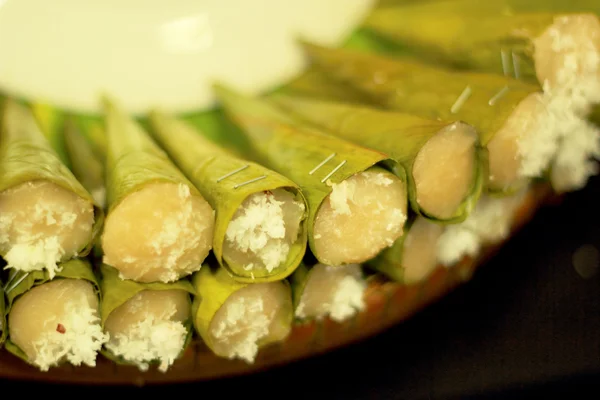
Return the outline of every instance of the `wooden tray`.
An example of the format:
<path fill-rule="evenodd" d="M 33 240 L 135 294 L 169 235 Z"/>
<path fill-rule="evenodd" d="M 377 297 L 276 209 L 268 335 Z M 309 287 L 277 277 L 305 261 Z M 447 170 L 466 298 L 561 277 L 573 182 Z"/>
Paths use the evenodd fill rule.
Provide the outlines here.
<path fill-rule="evenodd" d="M 43 373 L 4 351 L 0 351 L 0 378 L 59 383 L 94 384 L 115 385 L 119 384 L 138 385 L 198 381 L 253 373 L 326 352 L 365 339 L 401 322 L 470 279 L 475 269 L 479 267 L 500 248 L 502 244 L 487 248 L 477 259 L 465 259 L 461 264 L 451 268 L 440 267 L 422 284 L 406 286 L 376 278 L 371 281 L 366 294 L 366 309 L 354 318 L 341 324 L 326 320 L 320 323 L 314 322 L 295 326 L 285 342 L 263 349 L 253 365 L 217 357 L 199 340 L 194 341 L 181 359 L 177 361 L 166 374 L 153 369 L 144 373 L 134 367 L 117 365 L 99 355 L 96 368 L 65 365 Z M 540 185 L 531 189 L 514 217 L 513 234 L 527 223 L 541 206 L 561 200 L 555 196 L 547 185 Z"/>

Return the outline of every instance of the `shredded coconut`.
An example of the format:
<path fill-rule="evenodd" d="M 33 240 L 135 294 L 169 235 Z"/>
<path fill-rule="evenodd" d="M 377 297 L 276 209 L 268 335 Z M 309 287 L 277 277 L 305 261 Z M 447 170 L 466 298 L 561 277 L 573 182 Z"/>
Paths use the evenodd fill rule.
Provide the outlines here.
<path fill-rule="evenodd" d="M 245 253 L 250 253 L 257 258 L 257 263 L 250 262 L 244 266 L 244 270 L 251 270 L 260 263 L 270 273 L 286 260 L 290 250 L 290 243 L 288 242 L 286 224 L 285 202 L 277 200 L 271 192 L 261 192 L 251 195 L 238 210 L 235 217 L 228 225 L 225 237 L 227 243 L 235 249 Z M 305 206 L 300 202 L 294 201 L 292 207 L 296 207 L 303 212 Z"/>
<path fill-rule="evenodd" d="M 592 106 L 600 102 L 600 53 L 598 31 L 594 31 L 591 35 L 582 32 L 588 26 L 581 16 L 558 16 L 547 32 L 551 40 L 551 50 L 564 58 L 560 68 L 553 82 L 543 81 L 544 95 L 548 116 L 543 125 L 548 129 L 554 127 L 555 137 L 544 138 L 541 134 L 535 144 L 522 143 L 522 155 L 544 150 L 550 157 L 552 170 L 551 181 L 557 191 L 570 191 L 579 189 L 586 185 L 588 178 L 598 173 L 597 159 L 600 155 L 599 130 L 586 121 Z M 523 174 L 531 176 L 537 170 L 526 162 L 523 168 Z M 577 39 L 571 34 L 564 31 L 577 31 Z M 538 40 L 543 40 L 541 36 Z"/>
<path fill-rule="evenodd" d="M 7 264 L 6 269 L 12 268 L 23 271 L 28 272 L 46 269 L 51 280 L 55 277 L 57 272 L 60 272 L 62 268 L 58 264 L 65 254 L 58 241 L 58 238 L 55 236 L 44 239 L 40 239 L 33 244 L 14 244 L 5 256 Z"/>
<path fill-rule="evenodd" d="M 332 190 L 329 196 L 331 207 L 335 214 L 343 214 L 347 215 L 351 214 L 350 206 L 349 206 L 348 202 L 354 202 L 354 197 L 356 189 L 356 181 L 349 179 L 347 179 L 339 183 L 331 185 Z"/>
<path fill-rule="evenodd" d="M 47 270 L 52 279 L 60 269 L 57 265 L 64 259 L 76 256 L 79 249 L 83 247 L 91 236 L 93 221 L 93 210 L 91 205 L 76 195 L 52 183 L 44 181 L 36 181 L 25 183 L 6 190 L 0 194 L 0 247 L 4 251 L 7 264 L 6 269 L 10 268 L 27 272 Z"/>
<path fill-rule="evenodd" d="M 315 318 L 319 320 L 327 316 L 337 322 L 342 322 L 365 308 L 364 293 L 367 286 L 358 264 L 352 264 L 341 266 L 329 266 L 322 264 L 316 264 L 310 274 L 295 313 L 296 318 Z"/>
<path fill-rule="evenodd" d="M 177 312 L 176 308 L 173 304 L 160 318 L 150 314 L 144 320 L 132 325 L 123 332 L 115 334 L 106 345 L 107 349 L 117 356 L 121 356 L 126 360 L 137 365 L 140 370 L 144 371 L 148 370 L 151 361 L 159 361 L 159 370 L 164 373 L 175 361 L 183 349 L 188 332 L 182 322 L 170 320 Z M 140 309 L 143 304 L 140 297 Z"/>
<path fill-rule="evenodd" d="M 269 333 L 269 328 L 273 320 L 275 312 L 265 313 L 263 299 L 259 297 L 255 297 L 247 298 L 241 297 L 233 301 L 225 303 L 226 311 L 224 318 L 220 320 L 212 332 L 213 337 L 222 345 L 227 346 L 228 352 L 225 356 L 231 359 L 238 358 L 249 363 L 253 363 L 258 352 L 258 341 L 266 337 Z"/>
<path fill-rule="evenodd" d="M 487 196 L 482 197 L 474 210 L 464 222 L 459 224 L 448 225 L 440 237 L 437 246 L 437 258 L 440 263 L 449 267 L 459 262 L 466 256 L 476 257 L 483 245 L 498 243 L 509 235 L 515 211 L 522 201 L 527 190 L 525 190 L 515 195 L 499 198 L 495 198 Z"/>
<path fill-rule="evenodd" d="M 33 343 L 36 355 L 32 362 L 43 371 L 48 371 L 49 367 L 56 366 L 65 359 L 72 364 L 78 366 L 82 364 L 92 367 L 96 366 L 96 357 L 102 346 L 109 338 L 108 334 L 103 333 L 97 311 L 89 306 L 84 295 L 82 300 L 69 302 L 65 307 L 65 316 L 61 319 L 57 329 L 43 333 L 37 341 Z"/>

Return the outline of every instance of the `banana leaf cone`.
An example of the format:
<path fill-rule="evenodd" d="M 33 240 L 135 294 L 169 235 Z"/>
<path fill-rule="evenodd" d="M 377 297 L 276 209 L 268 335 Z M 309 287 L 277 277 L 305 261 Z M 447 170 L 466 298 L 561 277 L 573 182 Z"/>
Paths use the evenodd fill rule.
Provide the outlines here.
<path fill-rule="evenodd" d="M 366 277 L 360 265 L 356 264 L 350 264 L 343 266 L 330 266 L 322 264 L 310 265 L 303 263 L 290 278 L 294 308 L 294 314 L 296 319 L 303 322 L 320 321 L 327 317 L 336 322 L 342 322 L 354 316 L 365 308 L 364 295 L 367 285 Z"/>
<path fill-rule="evenodd" d="M 509 195 L 517 192 L 533 179 L 543 177 L 552 162 L 561 138 L 572 129 L 570 112 L 560 109 L 540 91 L 540 87 L 495 74 L 450 70 L 407 59 L 395 59 L 349 50 L 324 48 L 306 43 L 305 50 L 314 63 L 327 71 L 329 75 L 378 99 L 378 103 L 386 108 L 420 116 L 427 119 L 458 120 L 470 124 L 480 132 L 480 143 L 488 149 L 490 173 L 487 190 L 497 195 Z"/>
<path fill-rule="evenodd" d="M 155 111 L 150 117 L 153 132 L 156 139 L 207 200 L 216 212 L 216 218 L 213 242 L 213 252 L 219 264 L 227 270 L 233 278 L 241 282 L 265 282 L 285 279 L 299 265 L 305 253 L 307 245 L 307 228 L 306 219 L 308 212 L 308 206 L 298 186 L 289 179 L 258 164 L 236 156 L 216 144 L 190 125 L 180 120 Z M 281 202 L 277 212 L 260 214 L 259 207 L 251 206 L 263 201 L 268 202 L 276 193 L 285 197 L 286 203 L 291 209 Z M 239 224 L 244 225 L 243 230 L 252 236 L 265 235 L 265 241 L 247 246 L 243 242 L 248 239 L 242 234 L 242 239 L 235 241 L 238 234 L 233 228 Z M 261 215 L 268 219 L 252 224 L 244 222 L 246 214 L 255 213 L 257 218 Z M 268 242 L 272 243 L 275 248 L 281 243 L 283 247 L 275 261 L 271 261 L 272 257 Z M 251 260 L 240 254 L 236 258 L 236 246 L 231 244 L 226 248 L 226 238 L 229 243 L 236 243 L 245 254 L 252 253 Z M 281 221 L 285 230 L 271 233 L 271 224 Z M 291 213 L 291 218 L 285 217 Z M 281 254 L 288 254 L 284 258 Z M 288 235 L 292 236 L 286 241 Z"/>
<path fill-rule="evenodd" d="M 67 167 L 71 168 L 70 160 L 67 149 L 64 136 L 62 133 L 62 128 L 64 124 L 65 114 L 54 107 L 46 103 L 34 102 L 30 106 L 31 111 L 36 119 L 42 132 L 45 136 L 61 160 Z"/>
<path fill-rule="evenodd" d="M 2 335 L 10 334 L 4 346 L 9 352 L 44 371 L 51 367 L 68 362 L 75 365 L 85 364 L 89 366 L 95 366 L 96 357 L 107 337 L 103 334 L 100 324 L 100 310 L 101 294 L 99 280 L 88 261 L 83 259 L 72 259 L 62 264 L 55 277 L 51 278 L 48 271 L 34 271 L 26 274 L 14 271 L 5 287 L 6 301 L 3 317 L 7 317 L 9 325 Z M 87 308 L 69 308 L 75 304 L 81 306 L 81 297 L 86 298 Z"/>
<path fill-rule="evenodd" d="M 455 66 L 502 74 L 511 74 L 517 78 L 542 83 L 548 79 L 553 87 L 562 79 L 556 75 L 549 64 L 566 61 L 556 49 L 560 44 L 547 46 L 542 38 L 546 35 L 566 40 L 583 42 L 600 30 L 600 21 L 597 14 L 600 10 L 597 2 L 583 1 L 570 6 L 551 4 L 544 0 L 525 1 L 505 0 L 485 2 L 474 0 L 441 1 L 423 2 L 375 10 L 366 20 L 365 26 L 383 37 L 393 40 L 410 49 L 412 53 L 437 61 L 441 60 Z M 596 51 L 600 53 L 600 43 L 596 43 Z M 565 18 L 572 18 L 567 27 Z M 571 46 L 563 41 L 562 46 Z M 578 59 L 585 62 L 578 54 Z"/>
<path fill-rule="evenodd" d="M 104 254 L 104 262 L 119 270 L 123 279 L 130 279 L 142 282 L 174 282 L 198 270 L 210 251 L 214 225 L 214 212 L 198 190 L 176 166 L 168 156 L 142 127 L 110 100 L 105 100 L 105 129 L 107 141 L 105 172 L 106 178 L 107 216 L 101 244 Z"/>
<path fill-rule="evenodd" d="M 195 329 L 207 346 L 218 356 L 231 359 L 239 359 L 252 364 L 261 349 L 271 344 L 285 340 L 291 330 L 293 319 L 292 294 L 287 280 L 250 284 L 235 281 L 224 268 L 206 266 L 192 276 L 192 282 L 197 295 L 194 300 L 192 310 Z"/>
<path fill-rule="evenodd" d="M 74 257 L 84 257 L 90 252 L 95 239 L 101 231 L 103 222 L 103 210 L 94 204 L 94 199 L 76 178 L 53 148 L 41 128 L 29 108 L 7 98 L 3 103 L 2 124 L 0 135 L 0 192 L 3 198 L 4 213 L 13 215 L 14 221 L 3 228 L 7 237 L 13 237 L 0 246 L 2 255 L 8 261 L 8 267 L 28 271 L 47 269 L 53 278 L 58 263 Z M 11 225 L 25 223 L 19 219 L 27 219 L 31 224 L 30 232 L 26 234 Z M 40 238 L 38 228 L 48 236 Z M 60 223 L 55 223 L 57 218 L 68 218 Z M 58 137 L 53 131 L 47 135 Z M 57 122 L 51 126 L 58 126 Z"/>
<path fill-rule="evenodd" d="M 341 265 L 351 263 L 361 263 L 392 243 L 402 234 L 402 227 L 406 219 L 407 198 L 406 189 L 406 174 L 402 166 L 385 154 L 344 140 L 299 122 L 267 101 L 248 97 L 219 86 L 217 92 L 226 112 L 244 131 L 252 144 L 252 156 L 260 163 L 289 178 L 300 186 L 309 205 L 308 228 L 309 246 L 319 262 L 330 265 Z M 395 220 L 384 222 L 390 229 L 367 236 L 374 241 L 363 249 L 360 245 L 367 245 L 363 235 L 352 244 L 350 236 L 343 233 L 346 228 L 358 233 L 357 228 L 378 229 L 380 221 L 374 215 L 378 211 L 376 200 L 371 205 L 369 196 L 375 196 L 378 182 L 386 186 L 382 195 L 390 203 L 382 209 L 391 214 L 386 216 Z M 357 203 L 350 198 L 361 199 L 363 205 L 350 209 Z M 363 221 L 351 222 L 353 218 L 367 214 Z M 360 193 L 361 188 L 370 187 Z"/>
<path fill-rule="evenodd" d="M 380 110 L 369 107 L 308 99 L 308 98 L 280 95 L 272 99 L 279 105 L 294 115 L 341 138 L 388 154 L 407 170 L 408 184 L 408 195 L 413 211 L 435 221 L 445 223 L 457 223 L 463 221 L 475 206 L 487 181 L 487 152 L 480 144 L 477 132 L 469 126 L 458 121 L 448 122 L 426 119 L 409 114 Z M 434 171 L 440 169 L 440 165 L 453 168 L 437 175 Z M 434 174 L 430 179 L 420 177 L 428 175 L 427 170 Z M 429 154 L 431 158 L 427 161 L 420 155 Z M 427 149 L 437 148 L 432 155 Z M 458 148 L 451 148 L 454 142 Z"/>
<path fill-rule="evenodd" d="M 418 54 L 437 61 L 442 60 L 452 65 L 503 74 L 502 52 L 518 55 L 520 76 L 530 80 L 537 80 L 533 58 L 533 38 L 542 33 L 543 29 L 553 23 L 552 13 L 527 13 L 516 15 L 512 14 L 504 1 L 480 2 L 470 0 L 422 2 L 376 10 L 365 20 L 365 27 L 388 39 L 395 40 Z M 510 72 L 514 68 L 511 61 Z"/>
<path fill-rule="evenodd" d="M 310 69 L 269 96 L 276 96 L 281 94 L 292 95 L 299 95 L 321 99 L 358 104 L 366 104 L 371 103 L 370 99 L 364 94 L 350 86 L 339 82 L 331 78 L 324 72 L 317 68 L 310 68 Z"/>
<path fill-rule="evenodd" d="M 120 279 L 118 270 L 102 263 L 100 267 L 102 278 L 101 284 L 102 294 L 101 310 L 102 314 L 102 327 L 111 336 L 101 353 L 114 362 L 124 365 L 134 365 L 143 370 L 147 370 L 150 365 L 157 365 L 163 373 L 181 356 L 189 345 L 193 334 L 191 312 L 191 299 L 196 293 L 189 280 L 185 279 L 169 283 L 156 282 L 144 283 Z M 163 335 L 162 340 L 155 340 L 158 335 Z"/>
<path fill-rule="evenodd" d="M 104 165 L 103 161 L 95 150 L 92 143 L 86 138 L 73 117 L 69 117 L 65 122 L 63 131 L 64 135 L 65 146 L 71 163 L 71 168 L 75 176 L 92 195 L 97 204 L 102 208 L 105 208 L 106 198 L 106 191 L 104 181 Z"/>
<path fill-rule="evenodd" d="M 444 231 L 444 226 L 433 222 L 417 215 L 413 215 L 407 223 L 407 233 L 392 246 L 367 263 L 367 267 L 381 273 L 392 280 L 407 285 L 412 285 L 420 283 L 432 273 L 438 264 L 436 247 L 439 239 Z"/>

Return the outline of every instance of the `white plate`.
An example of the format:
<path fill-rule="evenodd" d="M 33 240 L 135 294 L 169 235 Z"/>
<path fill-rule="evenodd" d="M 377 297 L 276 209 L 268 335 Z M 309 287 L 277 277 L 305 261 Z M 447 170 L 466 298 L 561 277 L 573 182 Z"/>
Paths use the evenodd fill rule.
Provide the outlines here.
<path fill-rule="evenodd" d="M 373 4 L 372 0 L 76 0 L 0 0 L 0 89 L 12 94 L 49 102 L 63 108 L 84 112 L 98 111 L 100 95 L 109 93 L 131 112 L 140 113 L 157 106 L 169 111 L 183 112 L 211 107 L 214 100 L 211 88 L 213 80 L 219 80 L 249 93 L 258 93 L 282 83 L 299 73 L 304 66 L 304 60 L 295 40 L 299 36 L 323 45 L 337 45 L 357 26 Z"/>

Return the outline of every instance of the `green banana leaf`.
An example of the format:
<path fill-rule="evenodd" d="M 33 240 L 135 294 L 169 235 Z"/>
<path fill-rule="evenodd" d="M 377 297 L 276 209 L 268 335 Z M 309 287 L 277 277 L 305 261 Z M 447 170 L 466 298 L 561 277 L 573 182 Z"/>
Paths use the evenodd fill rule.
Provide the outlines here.
<path fill-rule="evenodd" d="M 68 155 L 72 165 L 71 169 L 76 177 L 94 198 L 95 202 L 103 209 L 105 204 L 104 164 L 100 158 L 94 150 L 94 146 L 86 138 L 80 130 L 74 118 L 68 117 L 65 122 L 63 130 L 65 143 Z"/>
<path fill-rule="evenodd" d="M 65 116 L 63 112 L 60 111 L 48 104 L 44 103 L 32 103 L 30 106 L 31 110 L 39 125 L 41 130 L 61 160 L 67 167 L 71 169 L 71 164 L 65 142 L 65 138 L 62 132 L 62 128 Z"/>
<path fill-rule="evenodd" d="M 283 94 L 308 96 L 322 99 L 342 102 L 354 104 L 362 104 L 371 102 L 369 98 L 364 94 L 350 86 L 342 84 L 331 78 L 325 73 L 318 68 L 311 68 L 299 77 L 290 82 L 282 88 L 267 96 L 267 97 L 276 96 Z"/>
<path fill-rule="evenodd" d="M 61 269 L 53 279 L 82 279 L 92 283 L 100 301 L 102 301 L 102 296 L 99 281 L 90 264 L 86 259 L 73 259 L 61 264 Z M 6 320 L 15 301 L 22 295 L 31 289 L 35 287 L 51 281 L 51 279 L 47 271 L 33 271 L 28 273 L 26 277 L 6 295 L 6 302 L 3 316 Z M 9 352 L 27 362 L 28 362 L 27 356 L 20 348 L 10 341 L 10 336 L 4 345 Z M 8 330 L 6 329 L 3 335 L 8 335 Z"/>
<path fill-rule="evenodd" d="M 339 183 L 353 175 L 376 165 L 383 165 L 397 175 L 406 184 L 406 173 L 403 167 L 385 154 L 351 143 L 297 122 L 267 102 L 242 95 L 219 85 L 216 90 L 225 109 L 234 121 L 243 128 L 252 144 L 253 153 L 258 162 L 289 178 L 300 186 L 309 204 L 308 229 L 308 236 L 310 248 L 319 260 L 319 255 L 315 250 L 313 233 L 315 218 L 320 206 L 332 190 L 328 182 Z M 336 156 L 325 167 L 317 169 L 313 174 L 309 172 L 333 154 Z M 332 169 L 337 164 L 338 170 Z"/>
<path fill-rule="evenodd" d="M 540 91 L 539 86 L 529 84 L 499 75 L 483 73 L 451 70 L 436 67 L 413 60 L 389 58 L 352 50 L 325 48 L 305 43 L 306 52 L 315 64 L 326 70 L 329 75 L 363 91 L 378 100 L 378 104 L 386 108 L 416 115 L 429 119 L 456 120 L 463 121 L 473 126 L 479 131 L 481 144 L 486 147 L 497 131 L 501 129 L 518 104 L 529 95 Z M 488 190 L 500 194 L 512 194 L 528 183 L 523 181 L 509 188 L 489 186 Z M 459 104 L 459 100 L 467 91 L 470 95 Z"/>
<path fill-rule="evenodd" d="M 100 267 L 102 279 L 101 283 L 102 297 L 101 307 L 102 325 L 104 327 L 106 321 L 110 314 L 137 294 L 145 290 L 161 291 L 166 290 L 181 290 L 190 294 L 190 296 L 195 296 L 196 292 L 189 280 L 185 279 L 170 283 L 155 282 L 149 283 L 141 283 L 130 280 L 124 280 L 119 277 L 119 272 L 114 268 L 103 263 Z M 119 364 L 126 365 L 132 365 L 131 363 L 119 356 L 114 355 L 112 352 L 104 348 L 101 352 L 104 356 Z M 191 329 L 192 323 L 191 319 L 184 324 L 188 332 L 184 346 L 180 355 L 185 351 L 192 339 L 193 330 Z M 157 363 L 156 361 L 150 364 Z"/>
<path fill-rule="evenodd" d="M 191 194 L 200 196 L 199 192 L 195 187 L 173 163 L 168 156 L 151 138 L 135 120 L 131 118 L 108 99 L 105 103 L 106 117 L 107 154 L 106 161 L 106 183 L 108 215 L 125 198 L 130 194 L 142 188 L 149 183 L 166 182 L 188 185 Z"/>
<path fill-rule="evenodd" d="M 396 41 L 409 48 L 413 53 L 434 61 L 442 61 L 455 66 L 502 74 L 507 73 L 532 81 L 536 81 L 533 40 L 552 24 L 556 13 L 537 11 L 520 12 L 511 7 L 510 1 L 502 0 L 489 1 L 467 0 L 452 0 L 415 3 L 408 5 L 375 10 L 365 21 L 365 27 L 389 39 Z M 502 52 L 515 58 L 509 64 L 503 63 Z"/>
<path fill-rule="evenodd" d="M 95 220 L 90 239 L 84 248 L 79 251 L 77 257 L 85 257 L 90 251 L 96 238 L 99 234 L 102 228 L 104 217 L 102 209 L 95 205 L 92 197 L 63 162 L 52 147 L 42 132 L 31 111 L 26 107 L 10 99 L 6 99 L 3 104 L 2 125 L 0 132 L 0 192 L 29 181 L 40 180 L 46 180 L 74 193 L 94 206 Z"/>
<path fill-rule="evenodd" d="M 197 294 L 192 305 L 192 311 L 194 326 L 196 330 L 204 342 L 211 350 L 215 351 L 213 340 L 209 332 L 211 323 L 217 312 L 232 294 L 250 284 L 240 282 L 233 279 L 225 269 L 220 267 L 212 268 L 206 265 L 192 276 L 192 283 Z M 282 282 L 286 287 L 289 292 L 289 309 L 284 312 L 280 323 L 284 326 L 291 326 L 293 320 L 292 293 L 288 282 L 284 279 Z M 260 340 L 257 344 L 260 348 L 282 340 L 286 338 L 271 335 Z"/>
<path fill-rule="evenodd" d="M 404 167 L 407 173 L 409 201 L 414 211 L 432 220 L 445 223 L 456 223 L 464 221 L 475 206 L 487 181 L 486 150 L 477 142 L 475 149 L 474 172 L 470 190 L 451 216 L 442 218 L 422 208 L 417 200 L 416 186 L 412 172 L 415 159 L 424 144 L 438 132 L 452 123 L 450 122 L 424 119 L 415 115 L 380 110 L 367 107 L 281 95 L 273 98 L 274 102 L 300 118 L 341 138 L 388 154 Z"/>
<path fill-rule="evenodd" d="M 600 127 L 600 105 L 598 105 L 593 108 L 590 119 L 596 126 Z"/>
<path fill-rule="evenodd" d="M 299 265 L 306 250 L 307 239 L 306 218 L 302 221 L 298 239 L 292 246 L 285 262 L 270 272 L 265 269 L 247 271 L 244 265 L 239 265 L 229 262 L 223 258 L 223 246 L 227 229 L 235 213 L 247 197 L 256 193 L 282 188 L 294 193 L 296 200 L 302 202 L 308 211 L 308 205 L 298 186 L 287 178 L 258 164 L 238 157 L 225 150 L 186 123 L 156 111 L 150 118 L 153 128 L 154 136 L 178 166 L 189 178 L 216 212 L 216 222 L 213 243 L 213 252 L 218 262 L 237 280 L 244 282 L 264 282 L 285 279 Z M 265 177 L 253 183 L 241 186 L 236 186 L 241 183 L 248 182 L 258 177 Z M 228 176 L 232 171 L 239 171 L 233 175 Z"/>

